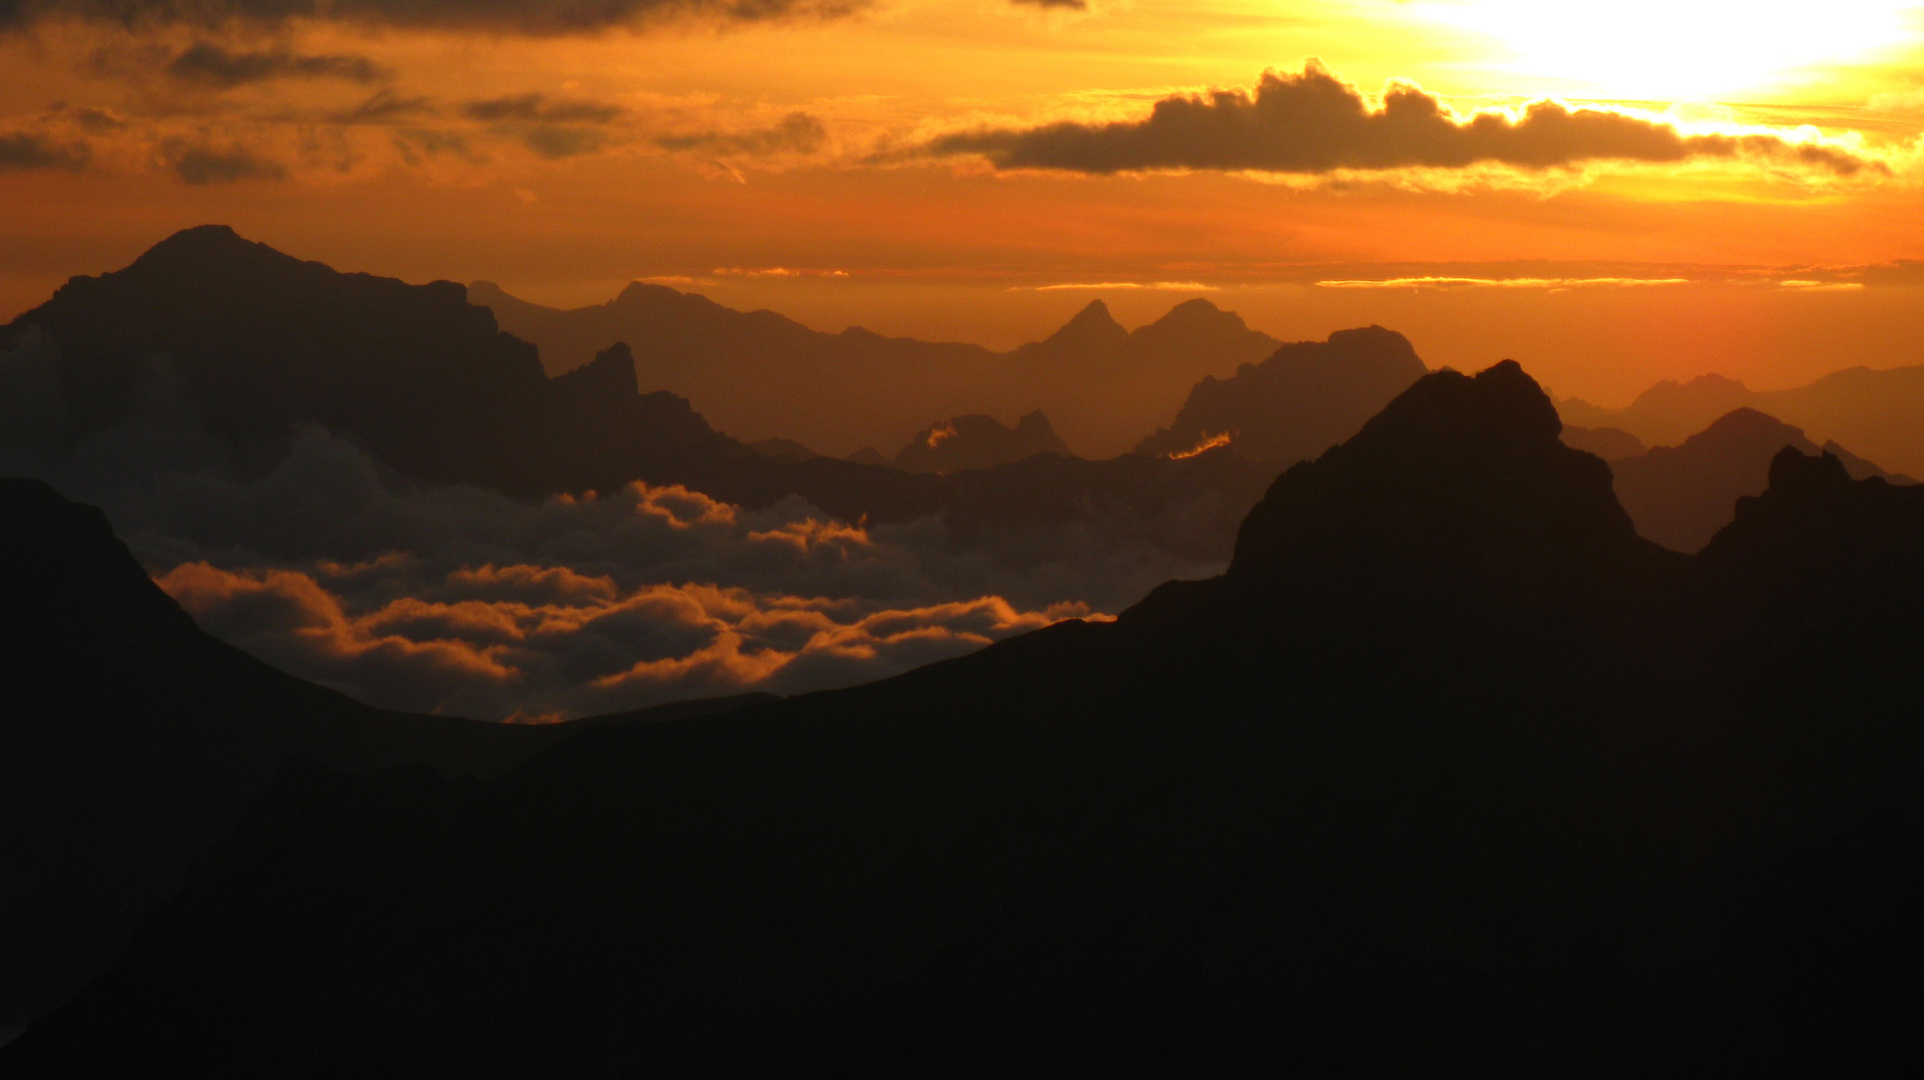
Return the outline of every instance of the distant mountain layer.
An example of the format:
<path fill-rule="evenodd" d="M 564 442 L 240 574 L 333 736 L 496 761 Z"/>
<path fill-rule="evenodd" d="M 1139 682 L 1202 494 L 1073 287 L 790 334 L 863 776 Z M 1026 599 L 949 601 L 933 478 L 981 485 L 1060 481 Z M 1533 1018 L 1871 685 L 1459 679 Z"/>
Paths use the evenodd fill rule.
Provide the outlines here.
<path fill-rule="evenodd" d="M 1650 445 L 1674 445 L 1736 408 L 1749 407 L 1808 431 L 1811 438 L 1842 443 L 1894 470 L 1924 477 L 1924 365 L 1877 370 L 1861 367 L 1835 372 L 1801 388 L 1777 391 L 1753 391 L 1739 381 L 1709 374 L 1683 383 L 1661 381 L 1622 409 L 1603 409 L 1580 399 L 1560 399 L 1557 406 L 1565 421 L 1581 427 L 1619 427 Z"/>
<path fill-rule="evenodd" d="M 1137 453 L 1178 457 L 1223 444 L 1256 458 L 1282 466 L 1315 457 L 1354 434 L 1371 417 L 1428 371 L 1403 335 L 1373 326 L 1335 332 L 1324 342 L 1298 342 L 1285 345 L 1259 363 L 1244 363 L 1230 379 L 1203 378 L 1192 390 L 1172 425 L 1141 441 Z"/>
<path fill-rule="evenodd" d="M 1556 408 L 1520 368 L 1507 362 L 1480 374 L 1424 376 L 1335 449 L 1286 470 L 1247 518 L 1227 575 L 1164 586 L 1112 624 L 1065 623 L 884 682 L 757 707 L 711 720 L 592 731 L 491 782 L 458 786 L 421 773 L 357 779 L 314 769 L 289 774 L 116 968 L 0 1053 L 8 1076 L 204 1074 L 298 1076 L 759 1075 L 1422 1075 L 1443 1069 L 1485 1075 L 1889 1075 L 1915 1056 L 1924 895 L 1924 740 L 1912 671 L 1924 638 L 1924 489 L 1850 478 L 1838 458 L 1779 450 L 1760 494 L 1695 557 L 1638 537 L 1601 459 L 1561 444 Z"/>
<path fill-rule="evenodd" d="M 949 473 L 1017 462 L 1040 453 L 1070 456 L 1070 451 L 1040 410 L 1021 417 L 1013 429 L 986 415 L 961 416 L 933 425 L 915 435 L 893 460 L 894 467 L 913 472 Z"/>
<path fill-rule="evenodd" d="M 469 300 L 491 308 L 504 329 L 537 345 L 550 373 L 576 368 L 617 340 L 634 348 L 640 387 L 670 391 L 696 401 L 719 427 L 745 439 L 789 438 L 838 456 L 862 446 L 900 447 L 923 417 L 972 414 L 1017 415 L 1040 409 L 1053 418 L 1065 441 L 1077 454 L 1100 458 L 1122 453 L 1166 420 L 1186 389 L 1200 377 L 1262 360 L 1280 344 L 1199 298 L 1178 305 L 1161 319 L 1130 332 L 1120 327 L 1100 300 L 1093 301 L 1051 337 L 1002 354 L 974 345 L 889 338 L 858 328 L 828 335 L 768 311 L 738 312 L 696 295 L 637 281 L 607 304 L 566 311 L 545 308 L 513 298 L 488 281 L 469 286 Z"/>
<path fill-rule="evenodd" d="M 1658 446 L 1641 454 L 1612 461 L 1615 492 L 1643 536 L 1679 552 L 1696 552 L 1733 520 L 1738 499 L 1764 493 L 1772 460 L 1787 446 L 1809 456 L 1821 452 L 1799 429 L 1750 408 L 1739 408 L 1674 447 Z M 1820 450 L 1835 457 L 1855 480 L 1877 476 L 1901 484 L 1915 483 L 1910 477 L 1892 474 L 1830 442 Z"/>
<path fill-rule="evenodd" d="M 1215 560 L 1226 555 L 1235 524 L 1272 472 L 1240 454 L 1218 455 L 1210 462 L 1058 460 L 983 474 L 923 475 L 789 452 L 769 456 L 715 430 L 681 396 L 638 392 L 635 372 L 672 355 L 714 359 L 701 319 L 729 327 L 794 326 L 769 315 L 739 316 L 699 298 L 642 288 L 626 294 L 671 309 L 663 322 L 687 329 L 684 354 L 658 344 L 650 362 L 616 341 L 587 363 L 549 379 L 532 346 L 498 329 L 488 309 L 469 305 L 463 288 L 444 282 L 418 286 L 301 261 L 211 225 L 171 236 L 121 271 L 69 281 L 51 300 L 0 329 L 0 388 L 17 391 L 1 401 L 0 451 L 140 472 L 162 443 L 205 445 L 196 467 L 246 474 L 262 473 L 285 452 L 300 424 L 317 424 L 354 438 L 409 480 L 431 484 L 470 483 L 525 497 L 616 488 L 631 481 L 686 486 L 732 503 L 761 508 L 793 494 L 844 520 L 906 521 L 946 511 L 957 529 L 1065 523 L 1110 507 L 1149 517 L 1201 497 L 1217 499 L 1210 526 L 1181 528 Z M 1102 311 L 1018 357 L 1037 364 L 1101 331 Z M 784 417 L 819 418 L 822 384 L 805 379 L 780 394 Z M 728 375 L 711 388 L 719 398 L 770 393 L 769 385 L 737 386 Z M 1120 335 L 1155 356 L 1162 329 Z M 1163 320 L 1196 321 L 1199 308 Z"/>

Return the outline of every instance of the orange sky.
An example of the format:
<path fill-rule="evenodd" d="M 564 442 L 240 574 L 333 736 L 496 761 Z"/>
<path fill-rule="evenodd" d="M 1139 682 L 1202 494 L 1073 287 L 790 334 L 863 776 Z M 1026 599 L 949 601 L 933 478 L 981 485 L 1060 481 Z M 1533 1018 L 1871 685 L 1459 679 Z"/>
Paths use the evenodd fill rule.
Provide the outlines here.
<path fill-rule="evenodd" d="M 134 25 L 92 20 L 92 0 L 29 0 L 0 41 L 0 318 L 36 304 L 69 275 L 115 268 L 173 229 L 216 220 L 307 258 L 409 278 L 493 279 L 528 299 L 565 305 L 603 300 L 632 278 L 658 278 L 738 306 L 767 306 L 831 330 L 855 321 L 886 332 L 1010 344 L 1046 331 L 1098 294 L 1130 325 L 1201 294 L 1283 338 L 1375 321 L 1406 331 L 1429 362 L 1469 366 L 1514 354 L 1560 391 L 1621 401 L 1656 377 L 1719 370 L 1764 386 L 1787 385 L 1851 363 L 1920 363 L 1915 270 L 1865 269 L 1924 255 L 1917 138 L 1924 129 L 1924 6 L 1891 0 L 1796 4 L 1625 0 L 1598 9 L 1501 0 L 1362 1 L 1091 0 L 1084 9 L 993 0 L 844 3 L 615 0 L 616 26 L 572 26 L 560 15 L 583 5 L 502 5 L 335 3 L 334 18 L 260 22 L 258 0 L 221 0 L 195 8 L 233 14 L 214 23 L 182 21 L 170 0 L 141 1 Z M 1273 68 L 1281 91 L 1308 87 L 1313 56 L 1376 117 L 1391 79 L 1418 83 L 1444 117 L 1427 135 L 1318 133 L 1293 116 L 1265 122 L 1258 77 Z M 1078 163 L 1104 122 L 1140 126 L 1159 99 L 1217 88 L 1245 93 L 1209 116 L 1257 126 L 1227 150 L 1186 129 L 1114 171 Z M 1683 149 L 1628 160 L 1583 132 L 1531 135 L 1526 102 L 1544 97 Z M 1533 285 L 1355 289 L 1317 282 L 1401 278 L 1542 279 Z M 1509 108 L 1478 160 L 1456 162 L 1471 114 Z M 1292 140 L 1340 165 L 1289 165 Z M 1173 283 L 1179 288 L 1041 289 L 1052 285 Z M 1681 285 L 1598 284 L 1603 279 L 1688 279 Z M 1036 129 L 1074 123 L 1073 146 Z"/>

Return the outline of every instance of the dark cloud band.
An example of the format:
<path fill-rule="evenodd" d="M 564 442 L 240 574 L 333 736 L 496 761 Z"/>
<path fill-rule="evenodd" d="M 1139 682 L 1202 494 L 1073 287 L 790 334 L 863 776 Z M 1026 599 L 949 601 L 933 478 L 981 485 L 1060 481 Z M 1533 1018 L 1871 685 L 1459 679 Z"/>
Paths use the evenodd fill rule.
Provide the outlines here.
<path fill-rule="evenodd" d="M 834 18 L 867 6 L 868 0 L 0 0 L 0 30 L 22 28 L 41 22 L 63 19 L 120 23 L 132 26 L 165 24 L 209 26 L 238 22 L 272 27 L 298 19 L 328 20 L 400 27 L 558 35 L 669 21 L 761 22 L 788 18 Z"/>
<path fill-rule="evenodd" d="M 85 166 L 90 157 L 90 149 L 85 142 L 64 142 L 41 133 L 0 131 L 0 172 L 54 170 L 78 171 Z"/>
<path fill-rule="evenodd" d="M 1239 89 L 1162 99 L 1146 120 L 1100 124 L 1062 123 L 1027 129 L 995 129 L 954 134 L 936 140 L 929 149 L 937 155 L 979 154 L 1003 169 L 1047 169 L 1094 174 L 1159 170 L 1216 170 L 1316 174 L 1341 170 L 1458 169 L 1489 162 L 1536 170 L 1606 160 L 1664 163 L 1697 158 L 1761 157 L 1810 166 L 1845 175 L 1882 166 L 1833 147 L 1792 142 L 1772 135 L 1686 135 L 1670 124 L 1603 109 L 1573 108 L 1557 101 L 1534 101 L 1519 115 L 1488 111 L 1461 119 L 1436 97 L 1408 84 L 1394 84 L 1375 110 L 1358 90 L 1313 61 L 1299 74 L 1264 73 L 1253 95 Z"/>
<path fill-rule="evenodd" d="M 278 79 L 338 79 L 366 84 L 379 81 L 388 73 L 368 58 L 351 55 L 304 55 L 285 50 L 253 51 L 232 51 L 213 43 L 201 42 L 188 47 L 167 63 L 166 70 L 169 75 L 184 81 L 229 87 Z"/>

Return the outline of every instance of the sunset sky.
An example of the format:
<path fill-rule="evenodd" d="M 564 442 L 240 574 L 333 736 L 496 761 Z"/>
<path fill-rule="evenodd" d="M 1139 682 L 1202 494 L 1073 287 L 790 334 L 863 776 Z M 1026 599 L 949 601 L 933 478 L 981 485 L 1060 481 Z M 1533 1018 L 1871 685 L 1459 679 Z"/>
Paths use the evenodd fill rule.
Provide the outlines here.
<path fill-rule="evenodd" d="M 1046 333 L 1098 295 L 1130 326 L 1199 294 L 1286 339 L 1374 321 L 1406 332 L 1429 363 L 1471 367 L 1513 355 L 1558 391 L 1618 404 L 1657 378 L 1721 371 L 1761 387 L 1790 386 L 1843 366 L 1923 363 L 1924 223 L 1924 6 L 1904 0 L 1837 0 L 1827 5 L 1631 0 L 1596 6 L 1506 0 L 1090 0 L 1085 4 L 954 0 L 0 0 L 0 319 L 34 306 L 70 275 L 118 268 L 170 231 L 215 220 L 307 259 L 411 279 L 493 280 L 526 299 L 564 306 L 602 301 L 632 279 L 651 279 L 741 307 L 769 307 L 828 330 L 856 322 L 884 332 L 1008 345 Z"/>

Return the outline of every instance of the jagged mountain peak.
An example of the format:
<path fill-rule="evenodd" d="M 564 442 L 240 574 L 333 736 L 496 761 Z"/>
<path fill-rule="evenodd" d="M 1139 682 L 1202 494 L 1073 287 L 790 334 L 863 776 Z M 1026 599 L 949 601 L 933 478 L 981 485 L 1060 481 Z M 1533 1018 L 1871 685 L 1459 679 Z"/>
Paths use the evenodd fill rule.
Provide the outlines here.
<path fill-rule="evenodd" d="M 1497 582 L 1526 585 L 1545 596 L 1567 587 L 1591 588 L 1611 577 L 1611 565 L 1649 557 L 1655 547 L 1640 539 L 1613 492 L 1610 468 L 1600 459 L 1560 443 L 1561 423 L 1548 395 L 1515 362 L 1506 360 L 1474 376 L 1446 370 L 1427 375 L 1397 397 L 1350 440 L 1285 472 L 1245 521 L 1229 573 L 1231 581 L 1384 594 L 1412 587 L 1472 595 Z"/>

